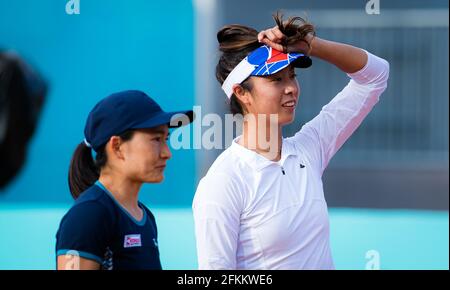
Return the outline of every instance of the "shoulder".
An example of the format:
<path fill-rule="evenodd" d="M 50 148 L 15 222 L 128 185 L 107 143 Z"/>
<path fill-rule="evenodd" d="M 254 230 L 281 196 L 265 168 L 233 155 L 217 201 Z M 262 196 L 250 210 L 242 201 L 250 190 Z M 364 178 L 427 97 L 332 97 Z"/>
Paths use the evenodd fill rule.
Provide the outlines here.
<path fill-rule="evenodd" d="M 75 205 L 80 204 L 91 201 L 97 201 L 101 203 L 104 202 L 105 197 L 105 193 L 101 188 L 94 184 L 83 192 L 84 193 L 81 193 L 77 200 L 76 199 Z"/>
<path fill-rule="evenodd" d="M 56 236 L 57 242 L 57 248 L 62 249 L 71 249 L 80 250 L 79 246 L 83 247 L 85 246 L 89 248 L 94 246 L 107 240 L 115 231 L 113 226 L 114 220 L 106 208 L 100 203 L 93 200 L 77 203 L 71 207 L 61 220 Z"/>
<path fill-rule="evenodd" d="M 207 204 L 225 207 L 241 208 L 242 209 L 245 202 L 245 197 L 244 192 L 247 192 L 247 186 L 242 173 L 249 170 L 244 162 L 240 161 L 228 148 L 217 158 L 204 177 L 199 182 L 193 201 L 193 207 Z"/>
<path fill-rule="evenodd" d="M 112 217 L 114 216 L 112 207 L 111 202 L 103 191 L 99 188 L 95 186 L 92 186 L 80 195 L 80 197 L 76 200 L 74 204 L 64 216 L 61 222 L 61 226 L 68 224 L 77 224 L 86 226 L 91 225 L 98 225 L 107 221 L 111 221 Z"/>
<path fill-rule="evenodd" d="M 208 186 L 213 186 L 217 189 L 231 189 L 234 187 L 241 187 L 243 179 L 242 178 L 244 172 L 248 172 L 250 169 L 246 163 L 242 161 L 240 157 L 231 149 L 233 148 L 228 148 L 218 156 L 209 169 L 205 176 L 201 180 L 199 186 L 202 184 Z"/>
<path fill-rule="evenodd" d="M 243 172 L 249 172 L 250 168 L 246 162 L 230 147 L 229 147 L 219 155 L 210 167 L 207 173 L 203 179 L 207 180 L 210 179 L 214 181 L 214 179 L 222 177 L 228 177 L 225 181 L 233 180 L 238 181 L 240 180 Z"/>

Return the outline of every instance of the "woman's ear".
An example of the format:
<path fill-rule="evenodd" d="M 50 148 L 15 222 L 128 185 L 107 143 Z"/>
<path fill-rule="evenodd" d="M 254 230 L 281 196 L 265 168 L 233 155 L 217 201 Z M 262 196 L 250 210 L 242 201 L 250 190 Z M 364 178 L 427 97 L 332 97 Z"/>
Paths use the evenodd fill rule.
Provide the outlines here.
<path fill-rule="evenodd" d="M 120 137 L 116 136 L 112 136 L 110 139 L 109 145 L 111 153 L 117 158 L 123 160 L 124 158 L 121 145 L 122 145 L 122 140 Z"/>
<path fill-rule="evenodd" d="M 233 84 L 233 93 L 241 104 L 246 106 L 247 108 L 251 103 L 251 95 L 249 91 L 245 89 L 240 85 L 239 84 L 235 84 L 234 86 Z"/>

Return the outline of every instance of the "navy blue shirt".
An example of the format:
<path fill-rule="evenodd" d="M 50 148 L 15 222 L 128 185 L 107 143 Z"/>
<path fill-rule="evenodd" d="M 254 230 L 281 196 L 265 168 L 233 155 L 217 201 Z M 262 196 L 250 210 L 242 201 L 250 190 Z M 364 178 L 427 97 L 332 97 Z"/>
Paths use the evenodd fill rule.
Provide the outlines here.
<path fill-rule="evenodd" d="M 161 269 L 157 239 L 157 229 L 155 219 L 149 209 L 139 202 L 141 208 L 143 212 L 143 218 L 139 222 L 133 217 L 116 201 L 112 195 L 102 184 L 98 182 L 81 194 L 72 207 L 61 221 L 56 237 L 56 256 L 67 254 L 73 252 L 81 257 L 99 262 L 102 269 Z"/>

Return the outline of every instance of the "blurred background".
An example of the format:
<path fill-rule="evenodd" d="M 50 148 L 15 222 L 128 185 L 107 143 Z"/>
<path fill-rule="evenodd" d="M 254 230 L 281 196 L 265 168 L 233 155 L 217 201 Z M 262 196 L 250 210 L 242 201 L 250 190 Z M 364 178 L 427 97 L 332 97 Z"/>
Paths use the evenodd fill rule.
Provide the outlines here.
<path fill-rule="evenodd" d="M 26 151 L 24 165 L 9 183 L 0 189 L 0 269 L 55 269 L 55 236 L 60 220 L 73 202 L 68 189 L 67 172 L 73 150 L 83 139 L 83 130 L 87 114 L 98 100 L 113 92 L 128 89 L 143 90 L 158 101 L 166 111 L 201 106 L 202 113 L 227 114 L 226 98 L 214 76 L 215 67 L 218 57 L 216 33 L 223 24 L 240 23 L 260 30 L 273 26 L 272 14 L 280 10 L 287 16 L 299 15 L 316 25 L 318 37 L 359 46 L 388 60 L 390 64 L 389 84 L 380 101 L 361 126 L 333 159 L 323 177 L 326 197 L 330 210 L 332 248 L 337 269 L 365 269 L 374 252 L 379 255 L 381 269 L 449 269 L 449 263 L 449 137 L 449 71 L 448 0 L 373 1 L 378 14 L 367 14 L 366 1 L 356 0 L 334 1 L 178 0 L 164 1 L 131 0 L 80 0 L 79 14 L 66 14 L 67 0 L 0 0 L 0 51 L 17 54 L 42 77 L 46 85 L 45 101 Z M 197 265 L 191 204 L 197 184 L 221 150 L 188 149 L 172 151 L 174 157 L 169 161 L 163 184 L 145 184 L 139 197 L 154 213 L 157 218 L 162 265 L 167 269 L 195 269 Z M 302 94 L 295 122 L 285 129 L 284 136 L 292 136 L 347 84 L 348 77 L 330 64 L 314 59 L 312 69 L 297 71 Z M 0 121 L 5 118 L 5 102 L 0 102 Z M 8 169 L 5 160 L 0 159 L 1 173 Z"/>

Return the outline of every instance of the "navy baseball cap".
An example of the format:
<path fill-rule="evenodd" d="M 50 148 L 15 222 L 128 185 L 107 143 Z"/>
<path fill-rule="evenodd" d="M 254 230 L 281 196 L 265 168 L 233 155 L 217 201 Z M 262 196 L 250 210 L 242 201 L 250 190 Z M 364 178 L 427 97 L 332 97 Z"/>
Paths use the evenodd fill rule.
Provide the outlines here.
<path fill-rule="evenodd" d="M 159 105 L 150 97 L 141 91 L 133 90 L 129 90 L 112 94 L 98 102 L 89 114 L 86 123 L 84 131 L 85 138 L 84 143 L 95 151 L 108 142 L 111 137 L 119 135 L 130 129 L 140 129 L 151 128 L 166 124 L 171 128 L 176 128 L 187 124 L 184 120 L 188 117 L 190 124 L 194 118 L 194 114 L 192 110 L 183 111 L 167 112 L 163 111 Z"/>

